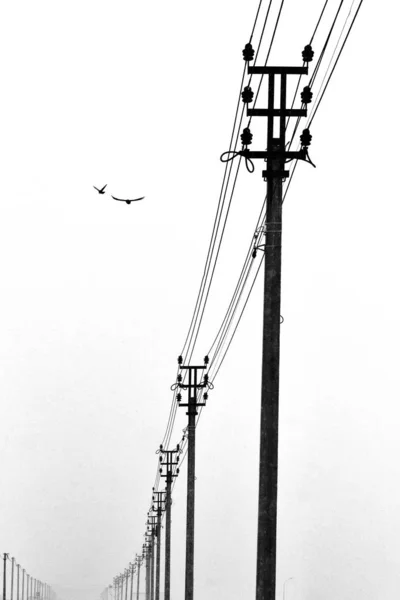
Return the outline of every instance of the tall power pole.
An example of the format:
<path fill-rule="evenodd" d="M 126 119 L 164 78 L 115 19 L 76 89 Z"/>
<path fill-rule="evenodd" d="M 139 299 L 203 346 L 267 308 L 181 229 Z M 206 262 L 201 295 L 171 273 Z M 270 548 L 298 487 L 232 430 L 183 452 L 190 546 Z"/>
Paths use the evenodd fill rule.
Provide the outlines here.
<path fill-rule="evenodd" d="M 3 600 L 6 600 L 6 562 L 8 558 L 8 553 L 4 553 L 3 556 Z"/>
<path fill-rule="evenodd" d="M 17 600 L 21 600 L 19 599 L 20 581 L 20 564 L 17 564 L 17 590 L 16 592 Z"/>
<path fill-rule="evenodd" d="M 159 600 L 160 596 L 160 576 L 161 542 L 161 522 L 162 512 L 164 508 L 163 504 L 165 501 L 165 491 L 153 491 L 153 500 L 157 506 L 153 506 L 153 511 L 155 511 L 157 515 L 156 529 L 157 543 L 157 551 L 156 574 L 155 600 Z"/>
<path fill-rule="evenodd" d="M 199 381 L 199 379 L 207 367 L 209 357 L 205 357 L 204 366 L 182 366 L 182 357 L 178 357 L 178 362 L 181 371 L 186 371 L 188 376 L 188 380 L 184 382 L 181 374 L 178 375 L 177 387 L 188 391 L 188 403 L 181 403 L 181 393 L 176 394 L 179 405 L 187 407 L 188 423 L 188 453 L 187 498 L 186 542 L 185 588 L 185 600 L 193 600 L 194 564 L 194 536 L 195 502 L 195 435 L 197 408 L 204 405 L 207 398 L 207 393 L 203 394 L 203 402 L 198 401 L 201 389 L 208 388 L 208 374 L 203 375 L 203 380 Z"/>
<path fill-rule="evenodd" d="M 14 569 L 15 559 L 16 558 L 12 557 L 11 562 L 11 581 L 10 596 L 10 600 L 13 600 L 14 586 Z"/>
<path fill-rule="evenodd" d="M 24 569 L 22 569 L 22 583 L 21 596 L 22 596 L 21 600 L 25 600 L 24 597 L 25 578 L 25 574 L 26 570 Z"/>
<path fill-rule="evenodd" d="M 151 549 L 151 539 L 146 532 L 146 543 L 145 552 L 146 566 L 145 564 L 146 572 L 146 600 L 150 600 L 150 571 Z"/>
<path fill-rule="evenodd" d="M 137 589 L 136 600 L 139 600 L 140 579 L 140 568 L 143 562 L 144 556 L 143 554 L 142 557 L 138 556 L 136 557 L 137 571 Z"/>
<path fill-rule="evenodd" d="M 289 171 L 285 170 L 285 161 L 294 159 L 309 160 L 307 149 L 311 139 L 308 130 L 303 131 L 301 151 L 296 152 L 286 151 L 286 141 L 285 136 L 287 119 L 291 116 L 301 117 L 308 115 L 305 109 L 291 109 L 286 107 L 287 83 L 287 76 L 308 74 L 308 67 L 288 67 L 248 66 L 248 74 L 268 76 L 268 108 L 247 108 L 247 115 L 251 117 L 268 117 L 267 132 L 267 151 L 250 151 L 247 147 L 252 137 L 249 129 L 243 131 L 242 140 L 245 147 L 239 154 L 247 159 L 265 159 L 268 167 L 261 174 L 267 182 L 267 206 L 265 228 L 265 255 L 262 376 L 260 448 L 258 521 L 256 600 L 275 600 L 276 574 L 277 485 L 278 473 L 279 379 L 280 337 L 282 213 L 282 179 L 288 177 Z M 253 60 L 254 52 L 249 43 L 243 52 L 245 61 Z M 311 46 L 304 48 L 303 57 L 304 64 L 312 59 Z M 252 100 L 251 88 L 247 88 L 247 99 L 245 89 L 242 98 L 248 105 Z M 279 108 L 275 108 L 276 81 L 279 76 Z M 276 117 L 279 121 L 279 136 L 274 136 L 274 123 Z"/>
<path fill-rule="evenodd" d="M 160 472 L 161 476 L 166 478 L 166 493 L 165 502 L 166 516 L 165 551 L 165 577 L 164 600 L 170 600 L 170 576 L 171 554 L 171 489 L 173 478 L 179 474 L 179 468 L 177 467 L 179 460 L 180 447 L 178 444 L 176 450 L 164 450 L 162 445 L 160 445 Z M 162 472 L 164 468 L 166 472 Z M 174 454 L 177 457 L 174 459 Z"/>
<path fill-rule="evenodd" d="M 154 568 L 155 548 L 156 526 L 156 515 L 149 515 L 148 520 L 150 539 L 151 540 L 150 545 L 150 581 L 149 596 L 150 600 L 154 600 L 154 593 L 155 589 L 154 582 L 154 573 L 155 569 Z"/>

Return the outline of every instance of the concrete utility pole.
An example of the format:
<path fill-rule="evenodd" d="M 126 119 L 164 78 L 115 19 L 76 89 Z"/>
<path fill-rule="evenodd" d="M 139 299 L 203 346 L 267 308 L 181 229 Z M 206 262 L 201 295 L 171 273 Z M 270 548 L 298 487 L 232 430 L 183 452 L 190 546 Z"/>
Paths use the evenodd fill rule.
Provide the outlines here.
<path fill-rule="evenodd" d="M 20 580 L 20 566 L 21 565 L 17 564 L 17 589 L 16 593 L 17 597 L 17 600 L 21 600 L 19 598 Z"/>
<path fill-rule="evenodd" d="M 146 572 L 145 577 L 145 584 L 146 600 L 149 600 L 150 580 L 150 541 L 149 543 L 147 536 L 146 539 L 146 543 L 144 553 L 144 557 L 146 562 L 145 565 Z"/>
<path fill-rule="evenodd" d="M 149 515 L 148 520 L 150 527 L 151 542 L 150 565 L 150 600 L 154 600 L 154 594 L 155 588 L 154 584 L 155 560 L 155 548 L 156 526 L 156 515 Z"/>
<path fill-rule="evenodd" d="M 180 406 L 188 407 L 187 416 L 188 414 L 188 465 L 187 488 L 187 512 L 186 535 L 186 554 L 185 577 L 185 600 L 193 600 L 194 564 L 194 536 L 195 502 L 195 434 L 197 407 L 204 406 L 207 398 L 207 393 L 202 394 L 204 402 L 198 402 L 199 391 L 203 388 L 209 388 L 208 375 L 205 374 L 202 382 L 198 381 L 199 376 L 207 367 L 209 357 L 205 357 L 204 366 L 182 366 L 182 357 L 178 357 L 178 362 L 181 371 L 187 371 L 188 375 L 188 381 L 183 383 L 181 374 L 178 375 L 177 387 L 181 389 L 188 390 L 188 403 L 181 403 L 181 394 L 177 393 L 177 399 Z"/>
<path fill-rule="evenodd" d="M 125 600 L 127 600 L 128 594 L 128 580 L 130 573 L 130 569 L 126 567 L 124 575 L 125 577 Z"/>
<path fill-rule="evenodd" d="M 10 596 L 10 600 L 13 600 L 14 582 L 14 567 L 15 559 L 16 558 L 12 557 L 11 562 L 11 579 Z"/>
<path fill-rule="evenodd" d="M 3 600 L 6 600 L 6 562 L 8 558 L 8 553 L 4 553 L 3 556 L 3 596 Z"/>
<path fill-rule="evenodd" d="M 157 515 L 156 529 L 157 543 L 157 550 L 156 573 L 155 600 L 160 600 L 160 570 L 161 548 L 161 521 L 162 511 L 164 510 L 163 505 L 165 501 L 165 491 L 154 491 L 153 487 L 153 500 L 157 506 L 153 506 L 153 511 L 155 511 Z"/>
<path fill-rule="evenodd" d="M 309 160 L 307 150 L 311 140 L 308 130 L 304 130 L 301 139 L 301 150 L 297 152 L 286 151 L 285 131 L 287 118 L 291 116 L 307 116 L 306 109 L 290 109 L 286 108 L 287 76 L 308 74 L 308 67 L 286 67 L 248 66 L 248 74 L 268 76 L 268 108 L 247 108 L 247 115 L 251 117 L 268 116 L 266 151 L 249 151 L 247 145 L 251 143 L 252 136 L 249 129 L 243 131 L 242 141 L 245 148 L 238 154 L 248 159 L 265 159 L 268 167 L 261 174 L 267 182 L 267 207 L 265 227 L 265 246 L 264 309 L 262 375 L 259 491 L 256 600 L 275 600 L 276 572 L 277 483 L 278 477 L 279 373 L 280 343 L 281 271 L 282 217 L 282 179 L 289 177 L 289 171 L 285 170 L 285 162 L 292 159 Z M 277 75 L 280 81 L 280 107 L 275 109 L 275 85 Z M 247 62 L 253 60 L 254 52 L 249 43 L 243 52 L 244 58 Z M 248 104 L 253 100 L 251 88 L 247 87 L 242 94 L 243 101 Z M 303 56 L 304 63 L 310 62 L 313 53 L 310 46 L 304 49 Z M 274 119 L 279 118 L 279 136 L 274 136 Z"/>
<path fill-rule="evenodd" d="M 131 563 L 129 564 L 131 579 L 130 596 L 130 600 L 133 600 L 133 581 L 135 569 L 135 564 L 133 563 Z"/>
<path fill-rule="evenodd" d="M 170 600 L 170 575 L 171 553 L 171 489 L 173 478 L 179 474 L 179 468 L 177 467 L 179 460 L 180 447 L 178 443 L 176 450 L 164 450 L 162 445 L 160 445 L 160 471 L 161 477 L 166 477 L 166 496 L 165 500 L 166 518 L 165 551 L 165 577 L 164 600 Z M 177 455 L 175 460 L 173 454 Z M 164 467 L 165 472 L 162 471 Z"/>
<path fill-rule="evenodd" d="M 25 600 L 24 597 L 25 578 L 25 569 L 22 569 L 22 583 L 21 596 L 22 596 L 21 600 Z"/>
<path fill-rule="evenodd" d="M 140 578 L 140 568 L 143 562 L 144 556 L 140 557 L 137 555 L 136 559 L 137 567 L 137 589 L 136 600 L 139 600 L 139 596 Z"/>

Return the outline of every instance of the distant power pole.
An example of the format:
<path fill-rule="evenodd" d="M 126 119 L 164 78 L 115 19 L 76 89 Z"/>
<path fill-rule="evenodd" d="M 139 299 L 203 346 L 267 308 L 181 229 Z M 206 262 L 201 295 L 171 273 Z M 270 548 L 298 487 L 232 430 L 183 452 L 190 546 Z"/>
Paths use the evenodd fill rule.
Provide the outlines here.
<path fill-rule="evenodd" d="M 12 557 L 11 562 L 11 581 L 10 596 L 10 600 L 13 600 L 14 582 L 14 569 L 15 559 L 16 558 Z"/>
<path fill-rule="evenodd" d="M 17 564 L 17 590 L 16 594 L 17 596 L 17 600 L 20 600 L 19 596 L 20 584 L 20 566 L 21 565 Z"/>
<path fill-rule="evenodd" d="M 141 557 L 137 555 L 136 559 L 137 569 L 137 591 L 136 600 L 139 600 L 140 579 L 140 568 L 143 562 L 144 556 Z"/>
<path fill-rule="evenodd" d="M 21 596 L 22 596 L 21 600 L 24 600 L 24 596 L 25 578 L 25 569 L 22 569 L 22 585 Z"/>
<path fill-rule="evenodd" d="M 3 567 L 3 600 L 6 600 L 6 562 L 8 558 L 8 553 L 4 553 L 3 556 L 3 562 L 4 560 Z"/>
<path fill-rule="evenodd" d="M 148 538 L 146 533 L 146 537 L 145 558 L 146 562 L 145 567 L 146 569 L 145 582 L 146 600 L 150 600 L 150 542 Z"/>
<path fill-rule="evenodd" d="M 150 546 L 151 549 L 150 554 L 150 591 L 149 589 L 150 596 L 150 600 L 154 600 L 154 574 L 155 568 L 154 570 L 155 547 L 156 525 L 156 515 L 149 515 L 148 519 L 150 538 L 151 539 Z"/>
<path fill-rule="evenodd" d="M 187 513 L 186 536 L 186 554 L 185 577 L 185 600 L 193 600 L 194 564 L 194 533 L 195 511 L 195 435 L 197 408 L 204 405 L 207 398 L 207 393 L 203 394 L 203 402 L 198 401 L 201 389 L 209 387 L 207 374 L 203 375 L 203 380 L 199 381 L 208 363 L 208 357 L 205 357 L 204 366 L 182 366 L 182 357 L 178 357 L 178 362 L 181 371 L 186 371 L 188 375 L 188 381 L 184 382 L 181 374 L 178 375 L 177 387 L 181 389 L 188 390 L 188 403 L 181 403 L 181 393 L 176 394 L 179 405 L 187 407 L 188 423 L 188 459 L 187 492 Z"/>
<path fill-rule="evenodd" d="M 177 467 L 179 460 L 180 447 L 178 443 L 176 450 L 164 450 L 162 445 L 160 445 L 160 471 L 161 477 L 166 477 L 166 496 L 165 500 L 166 516 L 165 551 L 165 579 L 164 600 L 170 600 L 170 576 L 171 554 L 171 489 L 173 478 L 179 474 L 179 468 Z M 163 474 L 163 468 L 165 468 L 165 472 Z M 177 458 L 173 458 L 175 454 Z"/>
<path fill-rule="evenodd" d="M 292 116 L 300 117 L 308 115 L 305 109 L 287 109 L 287 76 L 308 74 L 308 66 L 292 67 L 248 66 L 248 74 L 268 76 L 268 108 L 247 108 L 247 115 L 251 117 L 268 117 L 267 132 L 267 151 L 250 151 L 247 146 L 251 143 L 252 136 L 248 127 L 243 131 L 242 140 L 245 147 L 239 154 L 247 159 L 265 159 L 268 168 L 261 173 L 267 183 L 267 204 L 264 251 L 265 255 L 263 344 L 260 449 L 257 562 L 256 600 L 275 600 L 276 574 L 276 541 L 277 507 L 279 398 L 280 320 L 281 294 L 282 213 L 282 180 L 289 176 L 289 171 L 284 169 L 286 161 L 294 159 L 309 160 L 307 148 L 310 144 L 311 138 L 308 130 L 304 130 L 301 138 L 301 150 L 297 152 L 286 151 L 286 140 L 285 136 L 287 119 Z M 246 62 L 253 60 L 254 51 L 249 43 L 242 53 Z M 247 87 L 242 94 L 243 101 L 248 105 L 253 99 L 251 88 Z M 312 58 L 311 46 L 305 47 L 303 54 L 303 62 L 308 63 Z M 275 84 L 279 76 L 279 108 L 275 108 Z M 302 105 L 310 101 L 310 89 L 304 88 L 302 95 Z M 279 121 L 279 136 L 274 136 L 274 123 L 276 117 Z"/>
<path fill-rule="evenodd" d="M 157 551 L 156 574 L 155 600 L 159 600 L 160 596 L 160 570 L 161 548 L 161 522 L 162 512 L 164 509 L 163 504 L 165 501 L 165 491 L 153 491 L 153 500 L 156 506 L 153 506 L 153 511 L 155 511 L 157 515 L 156 529 L 157 543 Z"/>
<path fill-rule="evenodd" d="M 127 600 L 128 596 L 128 580 L 130 573 L 130 569 L 128 568 L 126 568 L 124 573 L 125 577 L 125 600 Z"/>
<path fill-rule="evenodd" d="M 130 576 L 131 581 L 130 592 L 130 600 L 133 600 L 133 582 L 135 569 L 135 565 L 134 563 L 130 563 L 129 565 L 131 578 Z"/>

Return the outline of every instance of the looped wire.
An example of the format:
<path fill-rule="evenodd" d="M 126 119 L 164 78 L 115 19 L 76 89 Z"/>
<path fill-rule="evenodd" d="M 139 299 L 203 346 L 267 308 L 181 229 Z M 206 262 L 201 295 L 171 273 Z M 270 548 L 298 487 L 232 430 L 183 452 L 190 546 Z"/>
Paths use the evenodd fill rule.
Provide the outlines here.
<path fill-rule="evenodd" d="M 255 169 L 255 166 L 252 160 L 246 156 L 245 155 L 245 160 L 246 168 L 249 173 L 253 173 Z"/>
<path fill-rule="evenodd" d="M 176 391 L 174 390 L 178 389 L 179 385 L 177 382 L 173 384 L 172 384 L 170 388 L 171 390 L 172 391 Z"/>
<path fill-rule="evenodd" d="M 240 155 L 240 152 L 238 151 L 225 151 L 220 157 L 220 161 L 225 163 L 230 161 Z M 224 158 L 226 154 L 228 157 L 226 158 Z M 228 155 L 233 155 L 231 156 Z"/>
<path fill-rule="evenodd" d="M 224 163 L 228 162 L 232 160 L 238 156 L 242 156 L 245 158 L 245 162 L 246 168 L 249 173 L 253 173 L 255 169 L 255 167 L 253 161 L 247 156 L 246 155 L 246 150 L 236 151 L 227 151 L 223 153 L 220 157 L 221 162 L 225 162 Z"/>
<path fill-rule="evenodd" d="M 306 162 L 310 163 L 315 169 L 316 167 L 316 166 L 312 161 L 310 158 L 307 147 L 305 150 Z"/>

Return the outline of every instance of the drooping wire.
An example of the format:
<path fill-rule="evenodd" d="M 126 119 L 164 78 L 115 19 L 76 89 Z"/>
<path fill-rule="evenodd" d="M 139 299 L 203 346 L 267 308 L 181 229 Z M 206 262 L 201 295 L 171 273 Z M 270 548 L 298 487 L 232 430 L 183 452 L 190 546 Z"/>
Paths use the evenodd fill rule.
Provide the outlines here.
<path fill-rule="evenodd" d="M 240 315 L 228 344 L 228 345 L 218 366 L 218 367 L 212 377 L 214 381 L 220 369 L 232 342 L 246 307 L 252 291 L 258 275 L 259 271 L 264 260 L 264 255 L 263 255 L 258 267 L 251 286 L 247 296 L 246 300 L 242 309 Z"/>
<path fill-rule="evenodd" d="M 253 234 L 250 243 L 240 275 L 230 302 L 220 327 L 213 341 L 207 354 L 213 358 L 211 358 L 210 369 L 223 339 L 230 322 L 234 316 L 237 307 L 253 262 L 252 254 L 253 250 L 257 245 L 259 241 Z M 257 232 L 259 229 L 265 209 L 266 199 L 265 197 L 257 222 L 255 231 Z M 219 340 L 214 355 L 212 351 L 219 338 Z M 261 234 L 260 233 L 256 234 L 259 238 Z"/>

